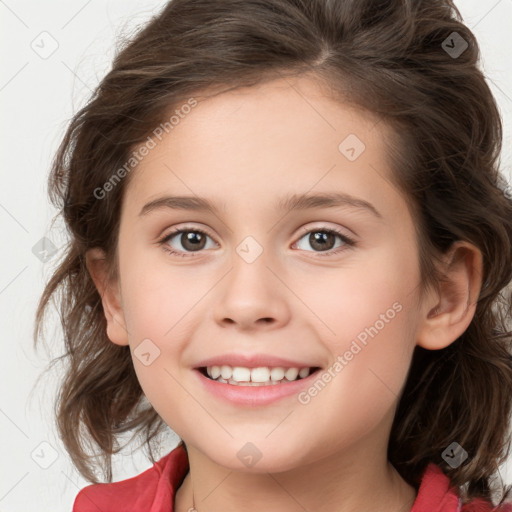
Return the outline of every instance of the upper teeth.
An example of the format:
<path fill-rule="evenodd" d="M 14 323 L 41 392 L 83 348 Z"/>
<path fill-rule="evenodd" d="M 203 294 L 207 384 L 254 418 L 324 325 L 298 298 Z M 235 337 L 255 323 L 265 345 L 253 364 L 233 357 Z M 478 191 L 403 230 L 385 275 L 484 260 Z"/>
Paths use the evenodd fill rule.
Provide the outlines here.
<path fill-rule="evenodd" d="M 310 367 L 296 368 L 290 368 L 276 367 L 272 368 L 266 367 L 249 368 L 245 367 L 233 367 L 226 365 L 220 366 L 211 366 L 207 367 L 207 374 L 213 379 L 217 379 L 220 377 L 225 381 L 232 380 L 238 382 L 256 382 L 281 381 L 285 378 L 289 381 L 296 380 L 298 376 L 303 379 L 308 376 L 310 372 Z"/>

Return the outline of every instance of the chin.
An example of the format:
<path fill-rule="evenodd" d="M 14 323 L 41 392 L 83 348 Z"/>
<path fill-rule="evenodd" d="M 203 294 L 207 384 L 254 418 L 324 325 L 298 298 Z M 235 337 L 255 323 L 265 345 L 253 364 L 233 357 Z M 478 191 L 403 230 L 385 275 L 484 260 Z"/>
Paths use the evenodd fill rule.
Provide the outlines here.
<path fill-rule="evenodd" d="M 233 471 L 248 473 L 275 473 L 284 472 L 296 468 L 301 462 L 304 451 L 304 443 L 298 439 L 295 446 L 284 446 L 282 442 L 271 442 L 264 440 L 253 442 L 249 441 L 237 442 L 235 441 L 227 447 L 219 447 L 221 452 L 217 458 L 216 453 L 211 453 L 210 457 L 216 463 Z M 244 439 L 250 439 L 249 435 Z M 301 457 L 296 457 L 299 453 Z"/>

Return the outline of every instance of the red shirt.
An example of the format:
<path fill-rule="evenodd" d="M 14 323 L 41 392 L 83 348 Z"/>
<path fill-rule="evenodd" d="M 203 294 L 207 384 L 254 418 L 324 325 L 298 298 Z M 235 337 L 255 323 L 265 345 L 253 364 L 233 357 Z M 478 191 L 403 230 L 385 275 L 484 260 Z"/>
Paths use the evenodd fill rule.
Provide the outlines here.
<path fill-rule="evenodd" d="M 76 497 L 73 508 L 73 512 L 174 512 L 174 494 L 183 481 L 189 469 L 188 456 L 181 442 L 175 449 L 158 461 L 150 468 L 139 475 L 119 482 L 95 484 L 90 485 L 81 490 Z M 480 498 L 461 508 L 458 496 L 454 489 L 450 489 L 450 481 L 437 465 L 430 463 L 424 472 L 416 499 L 410 512 L 491 512 L 492 506 Z M 512 512 L 512 505 L 505 505 L 499 512 Z"/>

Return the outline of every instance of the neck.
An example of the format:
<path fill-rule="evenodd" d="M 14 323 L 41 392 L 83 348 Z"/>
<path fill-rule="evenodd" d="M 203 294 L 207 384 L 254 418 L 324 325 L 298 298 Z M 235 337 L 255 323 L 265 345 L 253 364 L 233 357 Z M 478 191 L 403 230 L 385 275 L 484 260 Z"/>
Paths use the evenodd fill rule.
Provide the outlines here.
<path fill-rule="evenodd" d="M 201 452 L 188 445 L 190 470 L 176 494 L 175 512 L 210 512 L 218 510 L 225 512 L 245 511 L 252 512 L 264 510 L 268 512 L 295 512 L 312 509 L 318 512 L 359 512 L 365 510 L 384 512 L 409 512 L 416 497 L 416 490 L 406 483 L 387 459 L 385 449 L 378 458 L 370 442 L 357 457 L 336 452 L 314 462 L 288 471 L 276 473 L 241 472 L 218 466 Z"/>

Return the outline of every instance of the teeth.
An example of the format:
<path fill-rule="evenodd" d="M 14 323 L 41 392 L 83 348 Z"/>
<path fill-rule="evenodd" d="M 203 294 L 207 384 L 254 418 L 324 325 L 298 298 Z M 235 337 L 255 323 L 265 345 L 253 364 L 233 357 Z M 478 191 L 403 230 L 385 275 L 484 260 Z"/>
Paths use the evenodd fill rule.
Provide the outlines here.
<path fill-rule="evenodd" d="M 309 374 L 309 368 L 303 368 L 299 370 L 299 376 L 300 378 L 304 378 L 308 376 Z"/>
<path fill-rule="evenodd" d="M 231 379 L 236 381 L 237 382 L 247 382 L 251 380 L 251 370 L 247 368 L 239 367 L 234 367 L 232 370 L 232 374 Z"/>
<path fill-rule="evenodd" d="M 209 377 L 219 382 L 237 385 L 253 386 L 264 385 L 275 385 L 284 382 L 288 382 L 307 377 L 310 372 L 310 367 L 296 368 L 290 368 L 276 367 L 272 368 L 266 367 L 249 368 L 243 367 L 232 367 L 228 365 L 212 366 L 207 367 L 207 373 Z"/>
<path fill-rule="evenodd" d="M 271 372 L 270 370 L 270 379 L 274 381 L 278 381 L 282 380 L 285 376 L 285 372 L 284 368 L 278 367 L 275 368 L 272 368 Z"/>
<path fill-rule="evenodd" d="M 250 373 L 250 380 L 254 383 L 263 383 L 269 381 L 271 377 L 271 372 L 269 368 L 265 367 L 255 368 L 251 369 Z M 232 377 L 236 380 L 241 381 L 241 379 L 236 379 L 236 377 Z M 248 381 L 249 379 L 245 379 L 243 380 Z M 277 378 L 272 380 L 278 380 Z"/>
<path fill-rule="evenodd" d="M 221 368 L 218 366 L 212 366 L 211 368 L 210 366 L 210 371 L 209 375 L 214 379 L 217 379 L 221 374 Z"/>
<path fill-rule="evenodd" d="M 302 371 L 303 375 L 301 375 L 301 377 L 309 375 L 309 368 L 301 368 L 303 369 L 295 368 L 290 368 L 286 370 L 285 375 L 286 379 L 291 381 L 297 379 L 297 376 L 300 375 L 300 371 Z"/>
<path fill-rule="evenodd" d="M 221 369 L 221 377 L 226 380 L 232 377 L 232 368 L 229 366 L 224 366 L 226 365 L 222 366 L 221 365 L 220 371 Z"/>

